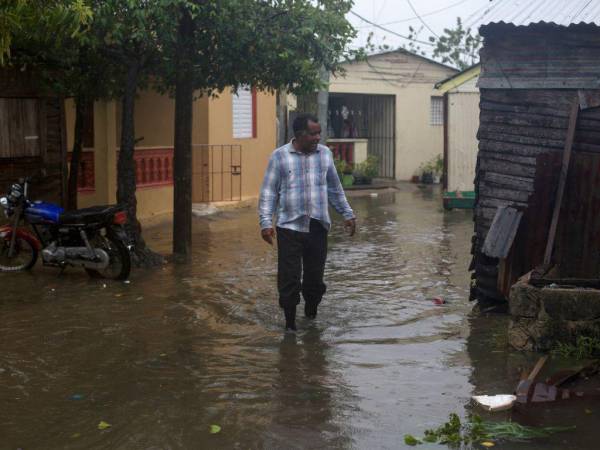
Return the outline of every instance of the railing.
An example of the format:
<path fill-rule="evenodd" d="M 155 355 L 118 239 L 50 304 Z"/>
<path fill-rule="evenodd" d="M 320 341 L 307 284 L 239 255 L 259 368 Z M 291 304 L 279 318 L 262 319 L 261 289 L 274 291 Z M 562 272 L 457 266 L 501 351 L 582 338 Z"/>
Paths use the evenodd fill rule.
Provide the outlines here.
<path fill-rule="evenodd" d="M 81 193 L 89 193 L 95 191 L 95 174 L 94 151 L 81 151 L 78 172 L 78 184 L 77 191 Z M 71 164 L 72 153 L 68 153 L 68 163 Z"/>
<path fill-rule="evenodd" d="M 136 186 L 142 188 L 149 187 L 168 186 L 173 184 L 173 148 L 136 148 L 134 152 L 134 161 L 136 173 Z"/>
<path fill-rule="evenodd" d="M 327 145 L 333 153 L 335 159 L 341 159 L 345 161 L 349 164 L 353 164 L 354 160 L 354 142 L 334 142 L 328 141 Z"/>

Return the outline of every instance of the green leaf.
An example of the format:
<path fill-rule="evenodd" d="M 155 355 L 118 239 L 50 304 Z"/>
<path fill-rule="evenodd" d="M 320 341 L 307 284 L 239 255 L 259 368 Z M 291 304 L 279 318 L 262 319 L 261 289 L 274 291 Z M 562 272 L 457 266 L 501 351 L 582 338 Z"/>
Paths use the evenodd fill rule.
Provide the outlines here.
<path fill-rule="evenodd" d="M 110 428 L 112 425 L 104 421 L 100 421 L 97 427 L 98 427 L 99 430 L 104 430 Z"/>
<path fill-rule="evenodd" d="M 404 440 L 405 444 L 411 446 L 415 446 L 422 443 L 420 440 L 411 435 L 408 434 L 404 436 Z"/>

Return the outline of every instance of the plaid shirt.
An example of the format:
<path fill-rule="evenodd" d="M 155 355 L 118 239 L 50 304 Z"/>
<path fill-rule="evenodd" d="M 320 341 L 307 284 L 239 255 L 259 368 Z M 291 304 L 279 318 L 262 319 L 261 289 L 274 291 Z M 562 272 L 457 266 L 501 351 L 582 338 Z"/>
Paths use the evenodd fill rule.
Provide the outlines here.
<path fill-rule="evenodd" d="M 304 232 L 308 232 L 311 218 L 318 220 L 329 229 L 331 224 L 328 209 L 328 201 L 346 220 L 356 217 L 346 198 L 334 165 L 332 153 L 326 146 L 318 145 L 316 151 L 306 154 L 296 150 L 291 142 L 273 151 L 271 156 L 261 189 L 259 204 L 260 229 L 273 228 L 273 215 L 277 212 L 277 226 L 283 228 Z"/>

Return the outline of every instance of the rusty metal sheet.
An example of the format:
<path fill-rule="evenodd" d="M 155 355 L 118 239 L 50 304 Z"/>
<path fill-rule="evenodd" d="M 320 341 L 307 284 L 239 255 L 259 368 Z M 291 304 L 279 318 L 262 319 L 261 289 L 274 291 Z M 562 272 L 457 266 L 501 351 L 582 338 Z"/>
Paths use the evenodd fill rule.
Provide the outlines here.
<path fill-rule="evenodd" d="M 485 255 L 495 258 L 506 258 L 510 251 L 519 227 L 523 213 L 514 208 L 500 206 L 497 210 L 496 214 L 486 237 L 482 250 Z"/>

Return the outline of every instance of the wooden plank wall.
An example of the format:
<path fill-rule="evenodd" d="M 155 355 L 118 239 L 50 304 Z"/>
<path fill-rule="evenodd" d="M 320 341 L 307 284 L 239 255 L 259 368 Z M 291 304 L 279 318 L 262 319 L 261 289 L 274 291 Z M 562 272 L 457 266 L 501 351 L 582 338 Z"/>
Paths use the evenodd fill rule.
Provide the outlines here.
<path fill-rule="evenodd" d="M 501 23 L 482 26 L 480 32 L 484 39 L 484 46 L 480 52 L 482 67 L 479 83 L 479 88 L 514 89 L 597 89 L 600 85 L 600 27 L 592 24 L 574 24 L 567 27 L 544 23 L 534 24 L 525 27 Z"/>
<path fill-rule="evenodd" d="M 495 90 L 481 90 L 478 168 L 476 183 L 475 232 L 473 240 L 473 276 L 476 281 L 472 295 L 477 298 L 498 300 L 504 298 L 517 278 L 542 263 L 553 207 L 567 131 L 570 102 L 578 95 L 576 90 Z M 573 154 L 560 217 L 554 260 L 559 264 L 561 276 L 582 278 L 597 277 L 600 270 L 600 156 L 600 108 L 580 112 L 573 148 Z M 481 255 L 481 249 L 497 207 L 508 204 L 524 211 L 524 216 L 511 253 L 499 268 L 499 261 Z"/>
<path fill-rule="evenodd" d="M 6 157 L 0 157 L 0 193 L 6 193 L 10 184 L 25 176 L 34 177 L 31 187 L 31 198 L 51 201 L 62 204 L 64 199 L 66 170 L 64 125 L 63 101 L 55 96 L 30 100 L 36 104 L 36 108 L 39 114 L 39 119 L 35 125 L 39 134 L 39 144 L 37 154 L 29 155 L 19 152 L 19 156 L 14 156 L 12 152 Z"/>
<path fill-rule="evenodd" d="M 480 105 L 479 151 L 477 161 L 477 173 L 475 182 L 476 202 L 474 213 L 475 229 L 472 252 L 475 283 L 472 293 L 472 298 L 502 300 L 511 284 L 520 276 L 543 259 L 546 237 L 552 210 L 552 200 L 557 181 L 567 128 L 569 105 L 576 92 L 572 91 L 538 90 L 496 90 L 482 89 Z M 525 212 L 511 252 L 498 282 L 498 260 L 488 258 L 480 252 L 482 246 L 498 206 L 511 206 Z"/>
<path fill-rule="evenodd" d="M 600 107 L 581 111 L 575 138 L 574 152 L 572 157 L 558 229 L 555 253 L 555 259 L 559 266 L 561 277 L 572 278 L 598 278 L 600 273 Z"/>
<path fill-rule="evenodd" d="M 482 67 L 479 82 L 481 94 L 480 103 L 479 154 L 477 159 L 475 225 L 472 253 L 475 284 L 471 296 L 480 299 L 504 299 L 515 279 L 542 262 L 566 139 L 570 106 L 580 89 L 597 90 L 600 86 L 600 27 L 589 24 L 574 24 L 567 27 L 544 23 L 520 26 L 502 23 L 485 25 L 479 30 L 484 39 L 484 46 L 480 52 Z M 600 110 L 581 111 L 576 132 L 570 169 L 560 217 L 554 257 L 564 276 L 597 277 L 600 268 L 600 229 L 600 139 Z M 480 250 L 496 210 L 499 205 L 510 205 L 525 211 L 511 254 L 502 264 L 481 254 Z"/>

